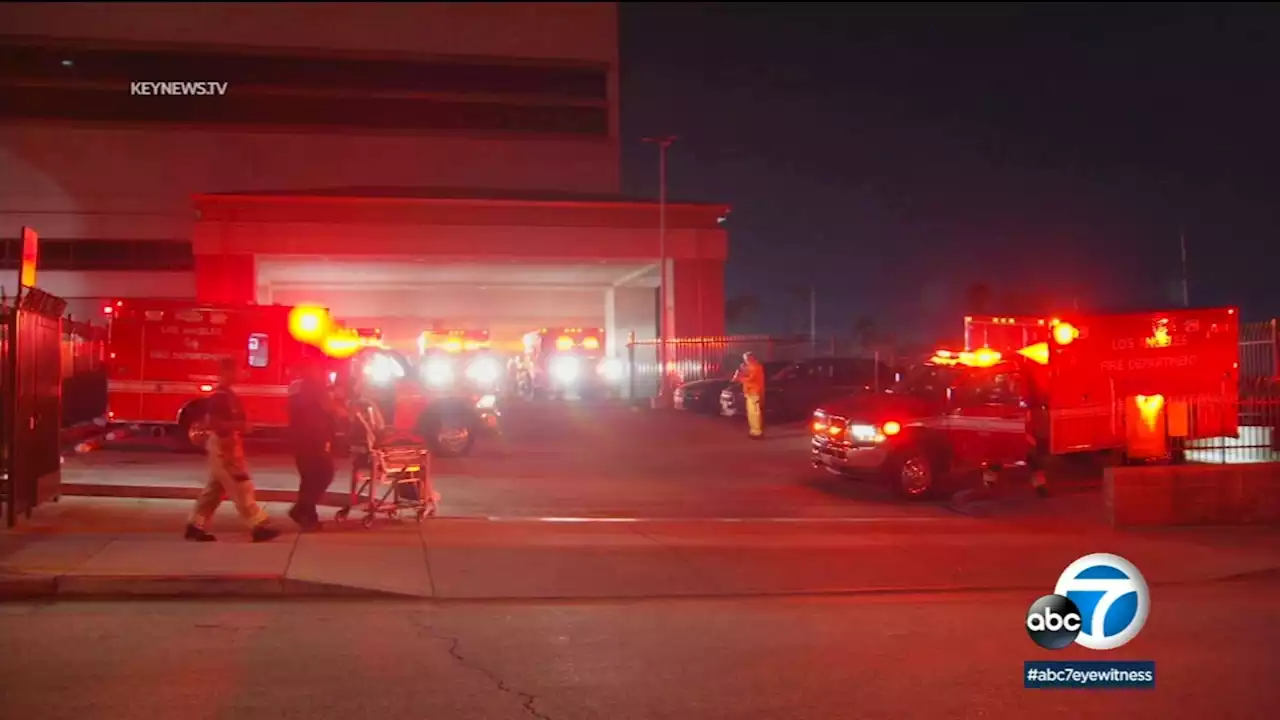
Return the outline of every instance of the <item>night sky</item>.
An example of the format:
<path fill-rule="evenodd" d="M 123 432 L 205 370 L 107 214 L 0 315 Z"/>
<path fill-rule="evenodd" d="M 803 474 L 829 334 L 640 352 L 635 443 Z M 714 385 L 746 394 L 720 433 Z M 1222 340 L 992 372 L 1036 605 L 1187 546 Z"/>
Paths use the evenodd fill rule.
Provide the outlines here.
<path fill-rule="evenodd" d="M 731 203 L 728 295 L 757 294 L 766 302 L 752 329 L 777 332 L 807 328 L 807 299 L 801 307 L 792 288 L 817 284 L 820 334 L 848 334 L 860 315 L 919 338 L 957 327 L 969 285 L 982 281 L 992 287 L 993 305 L 1031 302 L 1063 309 L 1151 308 L 1181 304 L 1180 229 L 1187 235 L 1191 305 L 1239 305 L 1248 320 L 1280 316 L 1280 294 L 1270 278 L 1280 274 L 1280 99 L 1280 8 L 1258 4 L 1011 4 L 625 3 L 621 6 L 622 84 L 625 190 L 632 195 L 656 196 L 657 150 L 638 141 L 645 133 L 681 136 L 670 156 L 669 187 L 672 198 Z"/>

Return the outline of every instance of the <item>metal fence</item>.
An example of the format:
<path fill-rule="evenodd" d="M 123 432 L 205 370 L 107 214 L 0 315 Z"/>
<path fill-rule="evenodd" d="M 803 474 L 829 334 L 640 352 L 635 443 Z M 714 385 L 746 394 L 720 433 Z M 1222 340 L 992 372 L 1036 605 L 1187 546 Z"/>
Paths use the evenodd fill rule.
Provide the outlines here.
<path fill-rule="evenodd" d="M 1238 413 L 1239 429 L 1236 437 L 1214 437 L 1188 442 L 1185 447 L 1185 459 L 1191 462 L 1219 464 L 1230 464 L 1280 461 L 1280 435 L 1276 430 L 1280 425 L 1280 398 L 1257 397 L 1237 399 L 1202 399 L 1191 403 L 1192 430 L 1195 435 L 1195 424 L 1198 417 L 1211 417 L 1217 413 Z"/>
<path fill-rule="evenodd" d="M 1239 374 L 1242 381 L 1242 390 L 1251 385 L 1255 385 L 1259 379 L 1270 380 L 1277 376 L 1278 363 L 1277 354 L 1280 350 L 1280 345 L 1277 341 L 1277 323 L 1275 319 L 1267 321 L 1242 324 L 1240 330 Z"/>
<path fill-rule="evenodd" d="M 66 427 L 91 421 L 104 416 L 107 411 L 106 328 L 68 318 L 62 321 L 61 358 L 62 424 Z"/>
<path fill-rule="evenodd" d="M 13 527 L 19 514 L 30 516 L 31 510 L 40 503 L 58 494 L 61 475 L 60 429 L 62 368 L 60 358 L 64 301 L 36 289 L 27 289 L 16 303 L 0 307 L 0 431 L 0 495 L 3 499 L 7 524 Z"/>
<path fill-rule="evenodd" d="M 860 356 L 868 354 L 860 349 L 855 350 L 855 343 L 830 340 L 813 340 L 806 338 L 783 338 L 767 336 L 740 335 L 732 336 L 670 339 L 667 345 L 667 363 L 673 385 L 731 375 L 741 363 L 744 352 L 753 352 L 762 362 L 791 361 L 817 357 Z M 630 396 L 638 398 L 657 396 L 659 389 L 661 340 L 656 339 L 632 340 L 626 345 Z"/>

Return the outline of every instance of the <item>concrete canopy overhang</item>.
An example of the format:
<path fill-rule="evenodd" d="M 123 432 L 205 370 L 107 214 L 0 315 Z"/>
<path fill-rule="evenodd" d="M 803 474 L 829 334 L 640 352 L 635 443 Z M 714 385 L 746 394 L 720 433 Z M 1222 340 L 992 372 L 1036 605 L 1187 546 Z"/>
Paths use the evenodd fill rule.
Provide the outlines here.
<path fill-rule="evenodd" d="M 349 291 L 377 287 L 384 290 L 416 291 L 425 287 L 442 288 L 549 290 L 607 289 L 617 287 L 658 287 L 658 270 L 656 262 L 598 260 L 593 262 L 561 263 L 508 260 L 491 262 L 433 257 L 403 257 L 332 259 L 323 256 L 261 256 L 255 261 L 258 286 L 274 290 L 303 289 Z"/>
<path fill-rule="evenodd" d="M 723 332 L 723 267 L 728 254 L 725 205 L 667 202 L 665 235 L 659 232 L 660 208 L 656 201 L 615 198 L 374 189 L 197 196 L 193 249 L 196 256 L 197 295 L 208 300 L 327 304 L 343 320 L 387 317 L 516 327 L 603 324 L 616 336 L 653 337 L 661 250 L 665 244 L 667 291 L 666 313 L 675 334 L 685 327 L 700 335 Z"/>
<path fill-rule="evenodd" d="M 656 261 L 660 255 L 659 204 L 650 200 L 572 196 L 478 197 L 455 191 L 394 189 L 333 190 L 288 194 L 258 193 L 195 196 L 197 220 L 192 242 L 195 254 L 319 255 L 331 258 L 357 256 L 425 256 L 482 262 L 504 259 L 576 263 L 603 260 Z M 726 260 L 728 237 L 722 225 L 730 210 L 726 205 L 667 202 L 665 255 L 670 259 Z"/>

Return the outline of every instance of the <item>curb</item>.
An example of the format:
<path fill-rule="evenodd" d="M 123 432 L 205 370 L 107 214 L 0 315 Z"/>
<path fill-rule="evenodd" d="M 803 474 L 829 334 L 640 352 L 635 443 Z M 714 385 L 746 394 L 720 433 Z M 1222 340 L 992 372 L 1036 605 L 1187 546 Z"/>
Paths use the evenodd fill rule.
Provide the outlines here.
<path fill-rule="evenodd" d="M 195 500 L 203 490 L 199 487 L 183 486 L 132 485 L 115 485 L 84 483 L 64 483 L 59 485 L 59 494 L 68 497 L 94 497 L 136 499 Z M 257 488 L 255 492 L 256 498 L 261 502 L 276 502 L 292 504 L 297 501 L 297 491 L 265 488 Z M 320 505 L 326 507 L 344 507 L 349 504 L 349 493 L 340 493 L 329 491 Z"/>
<path fill-rule="evenodd" d="M 416 596 L 381 590 L 286 578 L 281 576 L 230 575 L 226 576 L 67 575 L 59 576 L 10 575 L 0 576 L 0 602 L 56 598 L 63 599 L 198 598 L 300 598 L 311 597 L 379 599 L 423 599 Z"/>
<path fill-rule="evenodd" d="M 0 603 L 39 600 L 75 600 L 184 599 L 235 598 L 406 600 L 438 604 L 671 601 L 865 597 L 890 596 L 1004 594 L 1016 592 L 1037 593 L 1043 591 L 1043 585 L 891 586 L 774 591 L 659 593 L 644 595 L 629 594 L 494 596 L 427 596 L 273 576 L 172 576 L 104 575 L 43 576 L 9 574 L 0 576 Z M 1225 583 L 1280 581 L 1280 568 L 1266 568 L 1230 575 L 1189 580 L 1153 582 L 1152 587 L 1210 586 Z"/>

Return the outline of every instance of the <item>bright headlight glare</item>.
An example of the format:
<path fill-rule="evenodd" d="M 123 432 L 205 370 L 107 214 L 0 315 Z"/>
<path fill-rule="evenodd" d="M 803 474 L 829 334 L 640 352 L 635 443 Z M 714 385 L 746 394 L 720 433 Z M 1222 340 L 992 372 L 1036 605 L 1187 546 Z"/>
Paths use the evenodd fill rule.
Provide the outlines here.
<path fill-rule="evenodd" d="M 613 381 L 622 379 L 625 369 L 621 360 L 614 358 L 607 358 L 600 363 L 599 368 L 599 372 L 606 380 Z"/>
<path fill-rule="evenodd" d="M 857 424 L 849 426 L 848 432 L 850 439 L 861 442 L 878 442 L 884 439 L 876 426 L 864 424 Z"/>
<path fill-rule="evenodd" d="M 467 368 L 466 373 L 469 379 L 477 383 L 484 384 L 490 384 L 496 382 L 500 377 L 502 370 L 497 360 L 490 357 L 485 357 L 473 361 Z"/>
<path fill-rule="evenodd" d="M 371 355 L 364 366 L 363 372 L 373 383 L 386 383 L 403 376 L 404 370 L 394 359 L 381 354 Z"/>
<path fill-rule="evenodd" d="M 441 358 L 434 358 L 429 360 L 424 366 L 422 372 L 424 381 L 429 385 L 438 387 L 452 384 L 454 376 L 452 364 L 449 360 Z"/>
<path fill-rule="evenodd" d="M 578 378 L 580 371 L 580 362 L 578 358 L 570 356 L 560 356 L 552 358 L 550 365 L 550 371 L 552 375 L 558 382 L 567 384 L 575 382 Z"/>
<path fill-rule="evenodd" d="M 493 395 L 484 395 L 476 402 L 476 409 L 492 409 L 496 404 L 496 397 Z"/>

